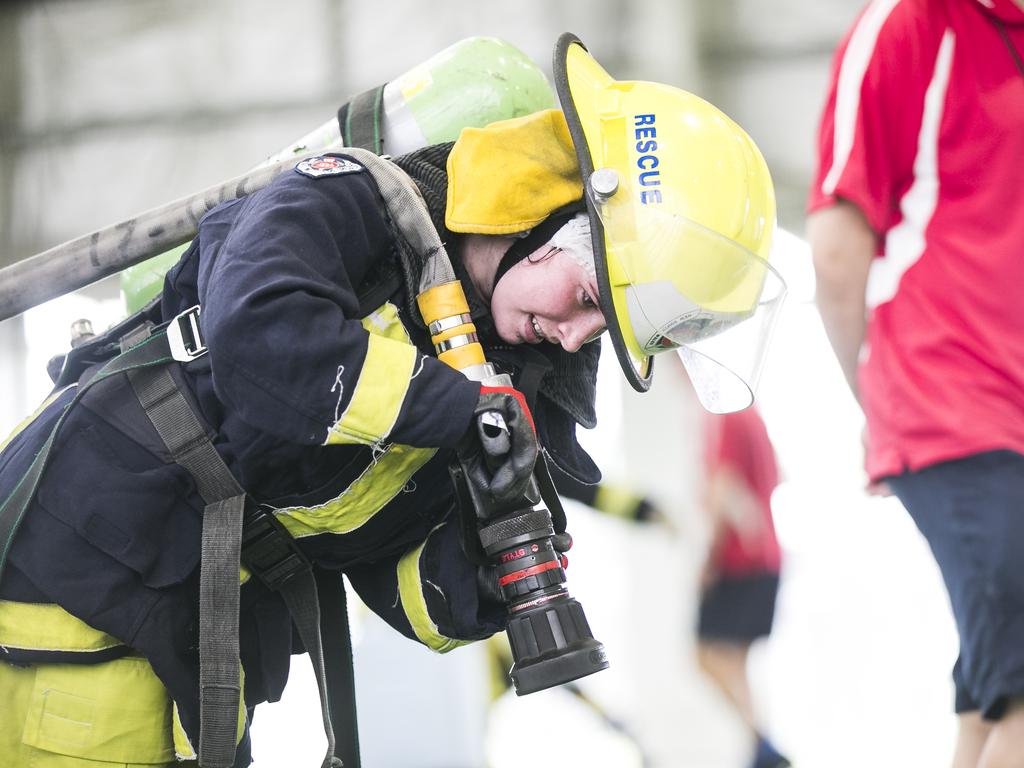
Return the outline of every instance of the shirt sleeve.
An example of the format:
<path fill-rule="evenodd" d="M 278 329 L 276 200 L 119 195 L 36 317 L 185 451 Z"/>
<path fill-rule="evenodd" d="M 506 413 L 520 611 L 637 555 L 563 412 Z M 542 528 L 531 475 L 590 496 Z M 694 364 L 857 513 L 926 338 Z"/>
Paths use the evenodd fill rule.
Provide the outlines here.
<path fill-rule="evenodd" d="M 417 447 L 449 447 L 468 429 L 480 386 L 407 342 L 372 326 L 383 317 L 358 318 L 358 286 L 371 267 L 390 256 L 394 245 L 373 183 L 366 170 L 313 179 L 289 170 L 264 189 L 239 202 L 241 208 L 234 217 L 208 217 L 200 226 L 199 294 L 202 307 L 202 322 L 218 399 L 251 426 L 295 443 L 315 444 L 396 442 Z"/>
<path fill-rule="evenodd" d="M 808 202 L 808 212 L 833 205 L 839 198 L 857 204 L 876 233 L 882 235 L 900 219 L 899 199 L 911 184 L 925 100 L 944 25 L 933 17 L 936 11 L 915 0 L 875 0 L 866 6 L 837 49 L 832 64 L 828 93 L 819 126 L 817 167 Z"/>

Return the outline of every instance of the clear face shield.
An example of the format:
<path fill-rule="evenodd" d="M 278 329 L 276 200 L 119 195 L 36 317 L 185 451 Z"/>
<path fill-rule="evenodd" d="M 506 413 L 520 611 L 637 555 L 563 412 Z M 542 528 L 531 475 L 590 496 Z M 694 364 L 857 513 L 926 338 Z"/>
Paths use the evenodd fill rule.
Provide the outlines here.
<path fill-rule="evenodd" d="M 610 287 L 616 317 L 636 368 L 642 371 L 645 357 L 672 349 L 677 350 L 702 405 L 712 413 L 728 413 L 751 405 L 772 333 L 779 317 L 786 291 L 785 283 L 769 263 L 737 242 L 682 216 L 652 205 L 637 209 L 630 205 L 623 194 L 606 198 L 592 197 L 604 229 Z"/>

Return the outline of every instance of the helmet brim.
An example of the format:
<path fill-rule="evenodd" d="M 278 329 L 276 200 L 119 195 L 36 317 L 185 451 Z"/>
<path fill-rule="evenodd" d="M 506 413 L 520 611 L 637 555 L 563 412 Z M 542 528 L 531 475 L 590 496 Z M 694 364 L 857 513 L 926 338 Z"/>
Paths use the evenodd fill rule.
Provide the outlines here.
<path fill-rule="evenodd" d="M 586 52 L 586 46 L 572 33 L 564 33 L 558 38 L 553 57 L 553 72 L 556 92 L 565 117 L 577 156 L 584 187 L 584 196 L 590 221 L 600 305 L 619 364 L 627 380 L 636 391 L 645 392 L 650 388 L 653 372 L 653 360 L 651 356 L 635 357 L 629 350 L 613 300 L 613 294 L 609 271 L 604 227 L 591 191 L 589 181 L 594 172 L 594 163 L 581 118 L 593 122 L 598 120 L 598 114 L 580 114 L 584 109 L 573 97 L 573 88 L 586 88 L 594 80 L 614 81 L 588 53 L 585 59 L 587 72 L 582 74 L 569 60 L 569 51 L 574 44 Z"/>

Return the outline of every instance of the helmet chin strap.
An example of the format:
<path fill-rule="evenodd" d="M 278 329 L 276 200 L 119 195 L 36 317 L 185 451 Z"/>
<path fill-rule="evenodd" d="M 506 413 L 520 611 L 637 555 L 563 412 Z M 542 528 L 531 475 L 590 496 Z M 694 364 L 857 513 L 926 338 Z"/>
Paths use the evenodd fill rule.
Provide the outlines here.
<path fill-rule="evenodd" d="M 562 214 L 552 215 L 536 226 L 525 236 L 514 241 L 502 258 L 497 269 L 491 291 L 492 297 L 495 288 L 504 275 L 514 266 L 548 242 L 575 214 L 575 210 Z"/>

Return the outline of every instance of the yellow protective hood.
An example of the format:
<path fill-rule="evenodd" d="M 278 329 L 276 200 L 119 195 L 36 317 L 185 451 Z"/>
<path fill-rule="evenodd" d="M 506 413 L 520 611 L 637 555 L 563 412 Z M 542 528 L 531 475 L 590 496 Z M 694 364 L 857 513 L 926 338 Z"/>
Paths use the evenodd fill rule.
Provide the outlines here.
<path fill-rule="evenodd" d="M 518 233 L 536 226 L 556 210 L 581 199 L 583 190 L 577 158 L 565 118 L 561 111 L 552 109 L 509 120 L 493 123 L 483 128 L 467 128 L 462 131 L 447 160 L 448 185 L 445 224 L 452 232 L 500 235 Z"/>

